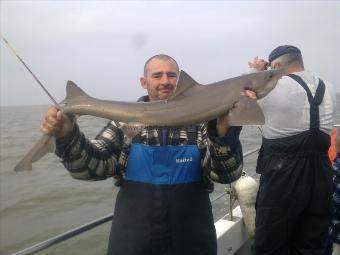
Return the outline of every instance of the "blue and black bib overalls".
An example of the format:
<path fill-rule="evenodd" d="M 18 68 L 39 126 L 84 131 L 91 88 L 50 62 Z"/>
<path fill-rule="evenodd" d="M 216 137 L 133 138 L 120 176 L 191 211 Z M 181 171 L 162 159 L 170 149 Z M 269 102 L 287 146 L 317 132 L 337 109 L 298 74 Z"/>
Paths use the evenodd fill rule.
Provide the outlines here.
<path fill-rule="evenodd" d="M 254 251 L 256 255 L 289 255 L 322 255 L 330 222 L 332 190 L 331 164 L 327 154 L 330 144 L 330 136 L 320 130 L 319 106 L 323 99 L 325 88 L 324 82 L 320 81 L 314 98 L 305 82 L 297 75 L 288 75 L 293 79 L 297 81 L 306 91 L 310 105 L 310 129 L 297 135 L 276 139 L 269 139 L 263 138 L 263 143 L 260 152 L 257 165 L 257 172 L 261 174 L 260 183 L 256 207 L 256 218 Z"/>
<path fill-rule="evenodd" d="M 202 182 L 201 153 L 196 145 L 166 146 L 150 146 L 135 143 L 131 145 L 125 177 L 117 197 L 109 243 L 108 254 L 113 255 L 199 255 L 217 255 L 216 235 L 209 196 L 207 191 Z"/>

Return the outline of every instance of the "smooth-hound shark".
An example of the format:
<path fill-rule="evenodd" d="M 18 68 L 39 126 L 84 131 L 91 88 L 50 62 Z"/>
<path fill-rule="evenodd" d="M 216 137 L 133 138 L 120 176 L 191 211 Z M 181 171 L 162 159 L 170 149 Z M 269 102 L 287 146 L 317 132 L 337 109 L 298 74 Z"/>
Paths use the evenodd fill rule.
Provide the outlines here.
<path fill-rule="evenodd" d="M 176 87 L 173 93 L 167 100 L 163 100 L 152 102 L 126 102 L 102 100 L 94 98 L 89 96 L 72 81 L 68 81 L 66 88 L 67 93 L 66 98 L 61 104 L 61 110 L 64 114 L 71 115 L 89 115 L 126 123 L 136 129 L 136 127 L 142 128 L 150 126 L 165 127 L 173 127 L 191 125 L 209 121 L 229 112 L 230 120 L 230 125 L 260 125 L 264 124 L 264 116 L 262 111 L 255 99 L 251 99 L 245 95 L 245 90 L 248 89 L 254 91 L 258 98 L 262 98 L 270 92 L 284 73 L 284 69 L 278 69 L 248 74 L 224 80 L 206 85 L 201 85 L 194 80 L 185 72 L 181 70 Z M 54 149 L 52 136 L 44 135 L 32 148 L 28 153 L 14 168 L 15 171 L 31 170 L 33 163 L 49 152 L 54 152 Z"/>

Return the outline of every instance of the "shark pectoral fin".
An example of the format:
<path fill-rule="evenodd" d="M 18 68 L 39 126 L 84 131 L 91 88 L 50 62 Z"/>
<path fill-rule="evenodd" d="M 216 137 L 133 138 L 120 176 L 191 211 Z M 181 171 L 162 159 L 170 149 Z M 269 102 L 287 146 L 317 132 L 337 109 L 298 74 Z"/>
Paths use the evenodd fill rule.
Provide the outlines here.
<path fill-rule="evenodd" d="M 39 140 L 29 151 L 19 163 L 14 167 L 14 171 L 18 172 L 28 170 L 32 170 L 32 163 L 40 159 L 49 152 L 54 152 L 55 150 L 55 140 L 54 136 L 44 135 L 39 139 Z"/>
<path fill-rule="evenodd" d="M 229 114 L 230 122 L 229 120 L 230 125 L 234 126 L 251 125 L 263 125 L 265 121 L 264 115 L 261 109 L 256 100 L 250 98 L 245 96 L 240 99 L 229 112 Z"/>
<path fill-rule="evenodd" d="M 137 122 L 132 122 L 121 126 L 122 131 L 123 129 L 124 137 L 124 141 L 126 144 L 130 144 L 133 138 L 145 128 L 146 126 L 145 124 Z"/>

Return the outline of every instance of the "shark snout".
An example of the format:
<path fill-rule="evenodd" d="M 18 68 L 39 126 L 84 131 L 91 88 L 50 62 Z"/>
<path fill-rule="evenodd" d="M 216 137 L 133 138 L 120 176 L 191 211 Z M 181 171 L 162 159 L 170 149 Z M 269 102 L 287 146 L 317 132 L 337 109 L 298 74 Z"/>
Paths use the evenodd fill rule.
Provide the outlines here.
<path fill-rule="evenodd" d="M 285 73 L 285 69 L 275 69 L 277 70 L 272 70 L 264 71 L 263 74 L 263 80 L 256 90 L 257 97 L 260 99 L 261 98 L 265 96 L 273 89 L 274 89 L 278 81 Z"/>

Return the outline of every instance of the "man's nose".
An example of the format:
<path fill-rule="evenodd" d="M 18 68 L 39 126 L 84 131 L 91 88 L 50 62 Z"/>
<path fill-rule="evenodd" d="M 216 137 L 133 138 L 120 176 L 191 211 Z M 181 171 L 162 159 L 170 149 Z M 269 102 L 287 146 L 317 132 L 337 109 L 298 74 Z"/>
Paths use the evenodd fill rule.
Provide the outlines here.
<path fill-rule="evenodd" d="M 161 84 L 169 84 L 169 77 L 167 75 L 163 75 L 161 79 Z"/>

